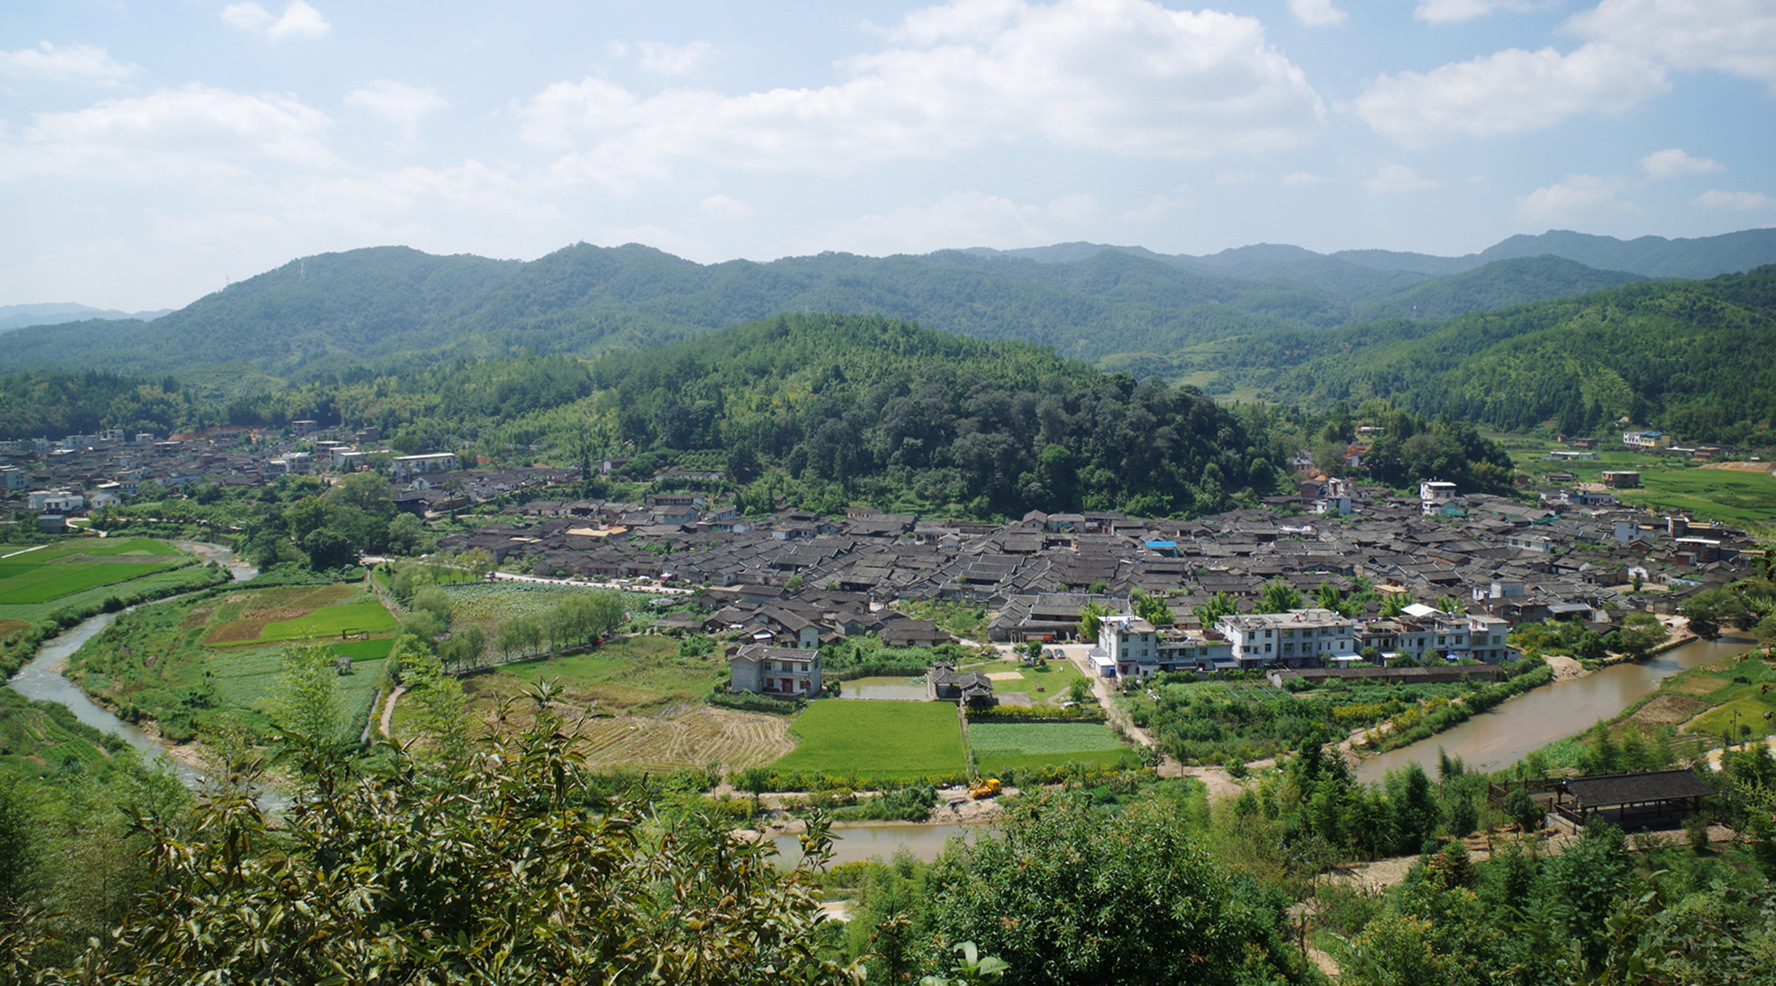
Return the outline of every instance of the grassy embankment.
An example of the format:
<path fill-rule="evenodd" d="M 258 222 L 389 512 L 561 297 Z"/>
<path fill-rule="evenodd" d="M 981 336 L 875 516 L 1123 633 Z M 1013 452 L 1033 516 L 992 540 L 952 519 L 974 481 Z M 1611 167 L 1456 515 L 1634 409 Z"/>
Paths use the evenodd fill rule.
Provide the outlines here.
<path fill-rule="evenodd" d="M 270 714 L 279 698 L 285 646 L 313 643 L 352 660 L 352 672 L 340 678 L 340 711 L 348 723 L 360 723 L 377 691 L 397 627 L 392 615 L 356 586 L 334 585 L 237 590 L 139 610 L 122 616 L 71 659 L 68 672 L 88 692 L 127 719 L 153 719 L 167 738 L 182 742 L 213 731 L 230 715 L 258 732 L 271 728 Z"/>

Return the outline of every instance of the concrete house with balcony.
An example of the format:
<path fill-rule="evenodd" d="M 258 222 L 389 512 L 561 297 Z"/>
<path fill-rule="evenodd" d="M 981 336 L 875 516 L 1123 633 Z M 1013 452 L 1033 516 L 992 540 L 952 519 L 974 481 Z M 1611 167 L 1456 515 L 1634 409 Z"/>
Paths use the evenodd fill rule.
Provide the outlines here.
<path fill-rule="evenodd" d="M 1233 658 L 1242 670 L 1274 665 L 1292 668 L 1311 668 L 1361 661 L 1353 649 L 1358 622 L 1327 609 L 1311 608 L 1275 614 L 1238 614 L 1221 619 L 1214 628 L 1230 643 Z"/>
<path fill-rule="evenodd" d="M 1098 675 L 1112 678 L 1147 677 L 1159 672 L 1186 671 L 1210 671 L 1235 667 L 1232 643 L 1197 631 L 1172 627 L 1158 628 L 1136 615 L 1125 613 L 1101 618 L 1098 644 L 1091 653 L 1090 658 Z"/>
<path fill-rule="evenodd" d="M 728 658 L 730 665 L 730 687 L 734 690 L 786 698 L 811 698 L 820 694 L 822 687 L 821 659 L 818 651 L 776 647 L 760 644 L 752 644 L 741 647 Z"/>

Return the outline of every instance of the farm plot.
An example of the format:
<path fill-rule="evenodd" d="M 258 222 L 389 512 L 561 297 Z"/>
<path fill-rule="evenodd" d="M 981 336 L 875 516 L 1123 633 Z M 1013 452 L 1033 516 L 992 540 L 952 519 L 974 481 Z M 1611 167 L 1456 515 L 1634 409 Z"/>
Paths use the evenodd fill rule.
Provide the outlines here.
<path fill-rule="evenodd" d="M 340 621 L 323 615 L 331 608 L 354 610 L 366 601 L 349 585 L 232 591 L 224 595 L 144 607 L 121 616 L 70 659 L 69 674 L 83 689 L 127 718 L 155 719 L 165 737 L 181 741 L 208 733 L 224 714 L 236 716 L 257 729 L 266 729 L 281 692 L 284 648 L 275 638 L 261 639 L 261 631 L 280 620 L 299 622 L 306 619 L 321 634 Z M 386 637 L 352 641 L 310 637 L 332 654 L 351 659 L 351 670 L 338 678 L 340 712 L 350 722 L 366 714 L 378 688 L 393 639 Z M 351 625 L 362 626 L 365 621 L 354 618 Z"/>
<path fill-rule="evenodd" d="M 0 606 L 21 606 L 47 602 L 95 588 L 129 581 L 187 563 L 189 558 L 171 545 L 149 539 L 127 539 L 116 541 L 83 538 L 29 550 L 16 550 L 0 561 Z"/>
<path fill-rule="evenodd" d="M 95 606 L 112 597 L 151 597 L 169 590 L 201 588 L 206 582 L 206 573 L 194 565 L 195 560 L 167 543 L 144 538 L 124 539 L 77 538 L 49 545 L 6 551 L 0 559 L 0 621 L 34 623 L 65 610 Z"/>
<path fill-rule="evenodd" d="M 636 715 L 602 716 L 579 719 L 574 747 L 589 768 L 602 771 L 627 770 L 667 771 L 718 763 L 726 771 L 768 764 L 793 749 L 788 722 L 782 717 L 724 709 L 699 704 L 670 715 Z M 489 725 L 508 730 L 522 729 L 531 723 L 531 705 L 515 701 L 508 709 L 503 725 L 488 718 Z M 572 724 L 586 709 L 560 702 L 556 707 Z M 400 736 L 403 717 L 397 716 L 396 733 Z"/>
<path fill-rule="evenodd" d="M 534 617 L 548 612 L 570 596 L 584 595 L 588 590 L 582 588 L 518 582 L 475 582 L 441 585 L 453 606 L 453 628 L 479 627 L 492 640 L 504 624 L 515 617 Z"/>
<path fill-rule="evenodd" d="M 1084 676 L 1068 661 L 1046 661 L 1039 667 L 1023 667 L 1007 662 L 987 662 L 983 664 L 966 666 L 965 670 L 979 671 L 990 675 L 994 693 L 1023 693 L 1036 705 L 1052 705 L 1068 699 L 1070 684 Z"/>
<path fill-rule="evenodd" d="M 295 619 L 268 623 L 260 635 L 261 640 L 301 640 L 336 636 L 345 634 L 393 632 L 397 627 L 397 622 L 379 601 L 369 600 L 364 602 L 335 604 Z"/>
<path fill-rule="evenodd" d="M 771 765 L 774 770 L 844 773 L 883 777 L 955 773 L 965 766 L 955 707 L 947 703 L 886 702 L 825 699 L 815 701 L 793 722 L 792 731 L 800 740 L 795 750 Z"/>
<path fill-rule="evenodd" d="M 394 619 L 378 601 L 362 597 L 354 586 L 328 585 L 316 587 L 293 587 L 232 593 L 211 610 L 195 609 L 190 618 L 210 627 L 202 642 L 211 646 L 336 637 L 345 632 L 389 633 L 397 629 Z"/>
<path fill-rule="evenodd" d="M 987 775 L 1009 769 L 1080 762 L 1110 766 L 1136 761 L 1136 757 L 1104 725 L 1097 723 L 983 723 L 969 725 L 968 735 L 980 770 Z"/>
<path fill-rule="evenodd" d="M 504 666 L 495 672 L 466 679 L 465 686 L 475 698 L 490 703 L 500 698 L 525 695 L 533 682 L 548 679 L 562 686 L 562 701 L 578 709 L 625 712 L 658 711 L 671 706 L 701 702 L 714 686 L 727 680 L 726 662 L 717 650 L 699 648 L 695 641 L 659 636 L 635 636 L 613 640 L 591 653 L 562 656 Z"/>

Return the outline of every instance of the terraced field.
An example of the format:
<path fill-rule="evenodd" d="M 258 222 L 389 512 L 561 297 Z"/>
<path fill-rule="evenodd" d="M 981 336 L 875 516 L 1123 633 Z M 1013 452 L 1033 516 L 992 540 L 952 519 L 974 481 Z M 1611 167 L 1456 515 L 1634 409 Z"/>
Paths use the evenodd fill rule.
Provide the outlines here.
<path fill-rule="evenodd" d="M 627 769 L 661 771 L 719 763 L 724 771 L 768 764 L 789 752 L 795 745 L 789 734 L 789 721 L 781 717 L 736 711 L 700 704 L 672 709 L 669 714 L 653 716 L 631 715 L 582 719 L 575 748 L 593 770 Z M 505 729 L 521 729 L 530 723 L 529 705 L 515 701 L 509 708 Z M 556 708 L 572 720 L 586 710 L 563 703 Z"/>

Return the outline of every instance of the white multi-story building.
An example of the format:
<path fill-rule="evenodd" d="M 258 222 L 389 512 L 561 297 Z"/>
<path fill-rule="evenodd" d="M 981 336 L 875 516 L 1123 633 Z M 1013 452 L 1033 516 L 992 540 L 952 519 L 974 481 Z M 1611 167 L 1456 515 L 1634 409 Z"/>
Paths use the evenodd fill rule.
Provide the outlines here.
<path fill-rule="evenodd" d="M 33 491 L 28 494 L 29 508 L 34 511 L 42 511 L 64 513 L 82 508 L 86 503 L 83 495 L 65 490 L 55 491 Z"/>
<path fill-rule="evenodd" d="M 428 473 L 457 471 L 460 467 L 456 453 L 445 452 L 394 457 L 392 466 L 394 477 L 401 478 Z"/>
<path fill-rule="evenodd" d="M 1420 484 L 1419 491 L 1422 514 L 1427 515 L 1437 513 L 1454 501 L 1457 490 L 1455 483 L 1443 481 L 1425 481 Z"/>
<path fill-rule="evenodd" d="M 1497 664 L 1511 658 L 1514 650 L 1505 642 L 1511 625 L 1505 619 L 1485 614 L 1447 614 L 1428 606 L 1413 605 L 1397 618 L 1372 621 L 1362 628 L 1357 635 L 1357 646 L 1364 648 L 1373 647 L 1389 662 L 1405 657 L 1417 658 L 1429 652 L 1453 663 L 1468 659 Z"/>
<path fill-rule="evenodd" d="M 1622 433 L 1622 443 L 1626 449 L 1639 452 L 1647 452 L 1671 446 L 1671 437 L 1662 433 L 1653 431 L 1636 431 Z"/>
<path fill-rule="evenodd" d="M 1129 613 L 1101 617 L 1098 644 L 1090 656 L 1100 675 L 1107 677 L 1146 677 L 1158 672 L 1183 671 L 1209 671 L 1234 666 L 1232 645 L 1227 641 L 1197 631 L 1172 628 L 1157 629 L 1148 621 Z"/>
<path fill-rule="evenodd" d="M 1353 647 L 1358 623 L 1331 610 L 1312 608 L 1273 614 L 1238 614 L 1220 619 L 1215 628 L 1231 645 L 1232 657 L 1243 670 L 1274 665 L 1286 667 L 1322 667 L 1332 663 L 1353 663 L 1360 660 Z"/>

